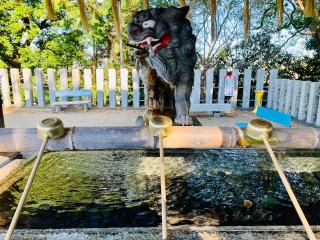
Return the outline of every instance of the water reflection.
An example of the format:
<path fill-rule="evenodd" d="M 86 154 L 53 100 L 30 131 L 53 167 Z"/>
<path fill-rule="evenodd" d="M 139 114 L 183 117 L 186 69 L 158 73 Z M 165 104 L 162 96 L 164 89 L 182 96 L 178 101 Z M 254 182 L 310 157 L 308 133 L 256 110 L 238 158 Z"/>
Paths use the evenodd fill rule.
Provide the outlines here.
<path fill-rule="evenodd" d="M 159 161 L 157 152 L 134 151 L 96 151 L 94 152 L 72 152 L 50 153 L 45 155 L 40 167 L 18 225 L 21 228 L 60 228 L 83 227 L 111 227 L 158 226 L 161 220 Z M 209 225 L 283 225 L 300 224 L 294 209 L 266 152 L 256 150 L 240 149 L 238 150 L 219 150 L 172 152 L 166 152 L 168 203 L 168 220 L 171 225 L 193 224 L 198 226 Z M 281 162 L 287 172 L 288 178 L 311 224 L 320 224 L 320 193 L 319 188 L 320 174 L 319 151 L 287 152 L 277 152 Z M 0 226 L 6 227 L 16 207 L 31 168 L 29 165 L 24 171 L 23 177 L 0 196 Z"/>

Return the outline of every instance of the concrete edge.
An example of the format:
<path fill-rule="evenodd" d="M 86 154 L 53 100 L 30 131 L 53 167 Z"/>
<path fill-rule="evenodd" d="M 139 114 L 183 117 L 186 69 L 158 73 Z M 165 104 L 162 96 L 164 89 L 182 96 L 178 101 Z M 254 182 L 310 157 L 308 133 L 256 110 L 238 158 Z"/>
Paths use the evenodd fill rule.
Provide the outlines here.
<path fill-rule="evenodd" d="M 171 239 L 192 239 L 196 240 L 219 239 L 223 240 L 236 239 L 251 239 L 260 240 L 270 239 L 275 240 L 282 239 L 307 239 L 307 236 L 302 226 L 207 226 L 203 227 L 189 226 L 180 226 L 176 227 L 169 227 L 168 231 Z M 133 228 L 90 228 L 68 229 L 17 229 L 14 234 L 14 239 L 50 239 L 54 240 L 75 239 L 79 240 L 86 239 L 122 239 L 126 240 L 137 239 L 161 239 L 161 227 L 155 227 L 145 228 L 143 227 Z M 317 237 L 320 237 L 320 225 L 311 226 Z M 6 230 L 1 229 L 0 232 L 0 240 L 4 239 Z"/>
<path fill-rule="evenodd" d="M 4 192 L 21 177 L 21 171 L 24 167 L 35 159 L 36 155 L 37 154 L 34 154 L 29 157 L 25 159 L 15 159 L 10 162 L 0 169 L 0 195 Z"/>

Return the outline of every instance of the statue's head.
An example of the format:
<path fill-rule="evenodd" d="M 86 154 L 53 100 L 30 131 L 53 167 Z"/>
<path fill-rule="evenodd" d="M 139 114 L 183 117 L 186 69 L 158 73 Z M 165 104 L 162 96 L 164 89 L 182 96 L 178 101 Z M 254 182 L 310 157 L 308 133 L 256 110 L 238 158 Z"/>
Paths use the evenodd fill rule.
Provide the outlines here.
<path fill-rule="evenodd" d="M 174 7 L 169 7 L 167 8 L 153 8 L 146 10 L 136 12 L 132 17 L 132 21 L 129 25 L 128 30 L 130 39 L 136 43 L 142 48 L 148 50 L 151 55 L 155 55 L 160 49 L 165 48 L 169 45 L 175 45 L 180 42 L 179 36 L 177 34 L 181 32 L 181 27 L 187 27 L 183 24 L 184 25 L 178 24 L 186 21 L 186 16 L 189 10 L 189 7 L 178 8 Z M 190 25 L 188 25 L 186 30 L 190 32 L 192 31 Z"/>

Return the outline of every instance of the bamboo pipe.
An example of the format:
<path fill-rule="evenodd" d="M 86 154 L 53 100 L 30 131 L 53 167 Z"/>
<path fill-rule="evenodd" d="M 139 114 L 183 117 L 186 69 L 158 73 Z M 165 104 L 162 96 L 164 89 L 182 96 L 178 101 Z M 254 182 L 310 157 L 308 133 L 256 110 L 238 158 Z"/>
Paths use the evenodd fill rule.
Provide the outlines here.
<path fill-rule="evenodd" d="M 84 1 L 85 0 L 77 0 L 79 10 L 80 14 L 80 19 L 83 27 L 86 32 L 89 32 L 90 28 L 90 25 L 88 17 L 86 11 L 86 5 Z"/>
<path fill-rule="evenodd" d="M 143 3 L 143 9 L 146 10 L 150 8 L 150 5 L 149 0 L 144 0 Z"/>
<path fill-rule="evenodd" d="M 119 25 L 119 33 L 118 37 L 119 39 L 120 55 L 120 68 L 123 68 L 124 67 L 123 54 L 124 56 L 123 51 L 124 53 L 123 45 L 122 30 L 123 32 L 122 27 L 122 18 L 121 7 L 122 1 L 120 0 L 118 0 L 117 6 L 118 8 Z"/>
<path fill-rule="evenodd" d="M 210 0 L 209 3 L 211 18 L 211 42 L 214 42 L 215 40 L 216 35 L 215 22 L 216 15 L 217 9 L 217 1 L 215 0 Z"/>
<path fill-rule="evenodd" d="M 119 13 L 118 4 L 117 0 L 111 0 L 111 4 L 113 17 L 114 23 L 115 25 L 116 35 L 119 40 L 121 34 L 120 29 L 120 23 L 121 25 L 120 20 Z"/>
<path fill-rule="evenodd" d="M 54 20 L 56 19 L 56 15 L 54 10 L 54 6 L 52 0 L 45 0 L 45 5 L 48 13 L 48 17 L 50 20 Z"/>
<path fill-rule="evenodd" d="M 283 23 L 283 10 L 284 6 L 282 5 L 284 5 L 283 0 L 277 0 L 277 14 L 278 28 L 282 27 Z"/>
<path fill-rule="evenodd" d="M 304 16 L 307 17 L 312 17 L 316 16 L 317 9 L 316 4 L 316 0 L 306 0 L 305 3 L 304 12 Z"/>
<path fill-rule="evenodd" d="M 244 40 L 247 41 L 249 37 L 250 29 L 250 11 L 249 0 L 244 0 Z"/>
<path fill-rule="evenodd" d="M 220 127 L 206 127 L 202 126 L 200 127 L 173 127 L 169 129 L 169 136 L 164 139 L 164 147 L 167 148 L 220 148 L 223 144 L 223 133 Z"/>
<path fill-rule="evenodd" d="M 52 151 L 75 150 L 92 150 L 115 149 L 158 149 L 158 138 L 151 135 L 146 128 L 142 127 L 75 127 L 67 129 L 65 137 L 48 143 L 47 149 Z M 164 139 L 164 147 L 169 148 L 197 148 L 201 149 L 226 148 L 246 147 L 255 148 L 264 148 L 264 144 L 260 142 L 252 142 L 246 141 L 246 134 L 244 129 L 232 127 L 213 127 L 203 126 L 193 127 L 189 126 L 177 127 L 175 126 L 170 128 L 170 135 Z M 320 149 L 319 138 L 319 130 L 314 128 L 273 128 L 273 136 L 270 142 L 274 149 Z M 37 129 L 33 128 L 0 128 L 0 152 L 36 151 L 41 143 L 37 135 Z"/>
<path fill-rule="evenodd" d="M 186 5 L 186 4 L 185 0 L 179 0 L 179 7 L 185 7 Z"/>
<path fill-rule="evenodd" d="M 284 173 L 282 168 L 279 163 L 271 147 L 267 138 L 263 137 L 262 139 L 266 147 L 275 167 L 279 175 L 282 182 L 285 187 L 288 194 L 291 200 L 300 219 L 305 229 L 310 240 L 316 240 L 315 236 L 303 212 L 293 191 Z"/>

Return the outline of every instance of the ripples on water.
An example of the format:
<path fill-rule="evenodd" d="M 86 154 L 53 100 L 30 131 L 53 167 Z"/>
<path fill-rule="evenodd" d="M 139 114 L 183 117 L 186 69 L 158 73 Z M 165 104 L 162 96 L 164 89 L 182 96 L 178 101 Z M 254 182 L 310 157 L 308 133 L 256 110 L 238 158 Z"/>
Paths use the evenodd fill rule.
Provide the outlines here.
<path fill-rule="evenodd" d="M 158 226 L 161 222 L 160 185 L 158 152 L 130 151 L 61 152 L 45 154 L 18 224 L 19 228 L 60 228 L 83 227 L 111 227 Z M 168 220 L 171 225 L 181 225 L 185 224 L 201 226 L 208 225 L 284 225 L 301 224 L 280 180 L 272 165 L 272 161 L 264 151 L 239 149 L 237 150 L 217 150 L 174 152 L 166 152 L 167 189 L 168 197 Z M 285 151 L 277 154 L 293 188 L 311 224 L 320 224 L 320 172 L 319 151 Z M 30 164 L 24 171 L 21 178 L 0 196 L 0 227 L 7 227 L 17 205 L 31 169 Z"/>

